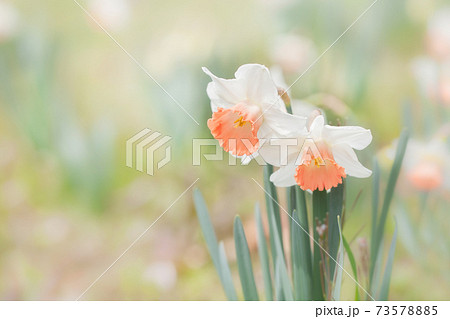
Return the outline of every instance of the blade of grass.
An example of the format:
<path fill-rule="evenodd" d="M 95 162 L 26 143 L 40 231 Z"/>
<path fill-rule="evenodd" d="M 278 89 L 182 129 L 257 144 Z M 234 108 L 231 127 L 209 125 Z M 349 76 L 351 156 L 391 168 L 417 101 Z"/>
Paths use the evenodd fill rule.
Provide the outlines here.
<path fill-rule="evenodd" d="M 393 237 L 391 243 L 390 247 L 383 277 L 383 280 L 381 286 L 380 294 L 378 300 L 385 301 L 389 300 L 388 299 L 390 282 L 392 271 L 396 245 L 397 237 L 397 224 L 396 224 Z"/>
<path fill-rule="evenodd" d="M 270 232 L 273 233 L 274 243 L 275 249 L 272 253 L 272 255 L 275 259 L 275 284 L 277 292 L 277 300 L 282 300 L 289 299 L 292 294 L 292 290 L 289 295 L 285 295 L 286 285 L 283 284 L 286 275 L 288 279 L 289 278 L 284 257 L 280 240 L 279 239 L 279 235 L 277 230 L 275 218 L 272 213 L 269 217 L 269 224 Z M 282 287 L 281 291 L 278 287 Z M 292 289 L 291 287 L 288 289 Z M 282 295 L 278 294 L 281 293 Z"/>
<path fill-rule="evenodd" d="M 206 204 L 200 191 L 197 188 L 194 192 L 194 202 L 199 222 L 211 257 L 225 291 L 226 295 L 229 300 L 237 300 L 237 295 L 235 290 L 230 272 L 223 269 L 223 264 L 227 263 L 226 261 L 225 252 L 220 252 L 219 246 L 217 240 L 212 223 L 210 219 Z"/>
<path fill-rule="evenodd" d="M 334 264 L 338 267 L 335 267 L 334 277 L 333 284 L 333 288 L 331 296 L 332 300 L 338 301 L 340 300 L 340 296 L 342 283 L 342 278 L 344 263 L 344 248 L 342 236 L 342 232 L 340 224 L 340 218 L 338 215 L 337 220 L 337 221 L 339 236 L 339 247 L 338 249 L 336 262 L 338 262 Z"/>
<path fill-rule="evenodd" d="M 378 217 L 379 204 L 380 172 L 379 165 L 375 156 L 373 160 L 372 184 L 372 203 L 371 226 L 371 252 L 370 265 L 371 273 L 373 267 L 372 262 L 375 262 L 376 255 L 375 255 L 375 247 L 374 249 L 376 238 L 376 232 Z"/>
<path fill-rule="evenodd" d="M 298 215 L 296 211 L 294 211 L 292 216 L 294 220 L 291 224 L 291 239 L 292 245 L 291 249 L 294 292 L 295 300 L 301 300 L 303 301 L 310 300 L 311 295 L 310 278 L 310 274 L 308 270 L 308 261 L 305 257 L 305 252 L 302 247 L 302 237 L 304 234 L 303 230 L 299 227 L 300 223 Z M 309 269 L 311 268 L 309 263 Z"/>
<path fill-rule="evenodd" d="M 274 184 L 270 180 L 270 176 L 273 172 L 273 166 L 268 164 L 264 166 L 264 170 L 263 174 L 264 178 L 264 188 L 266 192 L 266 205 L 268 210 L 270 205 L 273 212 L 275 219 L 280 242 L 283 248 L 282 229 L 281 224 L 280 209 L 278 205 L 278 197 L 276 188 Z M 283 258 L 284 256 L 284 249 L 283 251 Z M 275 260 L 274 263 L 275 266 Z"/>
<path fill-rule="evenodd" d="M 338 219 L 342 220 L 342 216 L 344 200 L 344 181 L 336 187 L 333 187 L 328 195 L 328 211 L 329 215 L 328 220 L 329 221 L 328 228 L 328 241 L 329 253 L 332 258 L 336 259 L 337 254 L 339 246 L 340 238 L 339 230 Z M 331 276 L 334 272 L 336 265 L 331 258 L 330 262 L 329 273 L 329 279 Z"/>
<path fill-rule="evenodd" d="M 278 274 L 278 280 L 280 281 L 280 285 L 283 293 L 284 300 L 290 301 L 294 300 L 293 297 L 292 292 L 292 288 L 290 283 L 289 278 L 284 261 L 280 255 L 278 255 L 277 260 L 276 271 Z"/>
<path fill-rule="evenodd" d="M 295 254 L 295 269 L 297 277 L 294 272 L 294 286 L 297 286 L 296 291 L 296 298 L 300 300 L 312 300 L 312 280 L 313 276 L 312 265 L 311 239 L 309 233 L 309 229 L 308 214 L 306 202 L 305 193 L 298 185 L 295 189 L 296 193 L 296 203 L 297 209 L 293 217 L 298 223 L 293 222 L 293 226 L 296 226 L 296 232 L 292 231 L 296 238 L 295 245 L 293 244 L 292 249 Z"/>
<path fill-rule="evenodd" d="M 258 203 L 255 206 L 255 216 L 257 227 L 258 249 L 263 277 L 266 299 L 269 300 L 273 300 L 273 291 L 271 275 L 270 271 L 269 258 L 268 250 L 266 240 L 264 228 L 261 214 L 260 209 Z"/>
<path fill-rule="evenodd" d="M 219 244 L 219 261 L 220 265 L 221 277 L 225 279 L 222 282 L 223 287 L 225 292 L 228 297 L 229 300 L 237 300 L 237 298 L 235 288 L 232 279 L 231 271 L 228 264 L 223 242 L 221 241 Z"/>
<path fill-rule="evenodd" d="M 293 213 L 296 208 L 296 195 L 295 186 L 292 186 L 287 188 L 286 189 L 287 205 L 288 209 L 288 213 L 293 216 Z M 292 219 L 288 217 L 289 225 L 289 231 L 290 245 L 291 249 L 290 250 L 291 254 L 290 255 L 291 269 L 294 267 L 293 262 L 294 259 L 292 247 L 293 247 L 293 238 L 291 230 L 292 228 Z"/>
<path fill-rule="evenodd" d="M 381 270 L 384 251 L 383 242 L 384 242 L 382 239 L 382 243 L 380 245 L 380 249 L 378 250 L 378 254 L 376 258 L 376 263 L 375 261 L 373 276 L 372 281 L 370 284 L 370 291 L 371 295 L 375 297 L 379 295 L 380 283 Z"/>
<path fill-rule="evenodd" d="M 346 236 L 342 235 L 343 244 L 349 260 L 351 265 L 352 270 L 355 281 L 358 282 L 358 278 L 356 262 L 354 256 L 354 255 L 349 244 L 345 238 L 345 237 Z M 358 285 L 355 284 L 355 299 L 356 301 L 360 301 L 360 298 Z"/>
<path fill-rule="evenodd" d="M 236 216 L 234 223 L 234 235 L 237 261 L 240 278 L 241 283 L 245 300 L 251 301 L 255 301 L 259 300 L 256 286 L 254 278 L 253 269 L 249 250 L 248 245 L 240 217 Z"/>
<path fill-rule="evenodd" d="M 379 221 L 378 221 L 374 237 L 374 241 L 371 245 L 371 257 L 377 256 L 381 241 L 384 235 L 385 225 L 389 209 L 393 196 L 396 184 L 400 171 L 402 163 L 405 153 L 408 140 L 408 133 L 405 129 L 401 134 L 399 139 L 395 157 L 391 170 L 389 177 L 382 208 L 381 211 Z M 373 276 L 373 268 L 374 264 L 371 259 L 371 280 Z"/>

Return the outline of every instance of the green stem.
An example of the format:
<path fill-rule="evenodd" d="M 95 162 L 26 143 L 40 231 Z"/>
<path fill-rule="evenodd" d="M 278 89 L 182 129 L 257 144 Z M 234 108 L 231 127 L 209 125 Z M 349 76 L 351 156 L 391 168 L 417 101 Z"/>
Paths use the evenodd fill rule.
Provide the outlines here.
<path fill-rule="evenodd" d="M 321 248 L 318 243 L 319 243 L 319 235 L 317 232 L 316 226 L 317 222 L 321 223 L 325 222 L 326 217 L 327 205 L 327 194 L 325 190 L 322 191 L 316 190 L 313 193 L 313 222 L 314 246 L 313 269 L 313 300 L 324 300 L 323 292 L 321 282 Z"/>

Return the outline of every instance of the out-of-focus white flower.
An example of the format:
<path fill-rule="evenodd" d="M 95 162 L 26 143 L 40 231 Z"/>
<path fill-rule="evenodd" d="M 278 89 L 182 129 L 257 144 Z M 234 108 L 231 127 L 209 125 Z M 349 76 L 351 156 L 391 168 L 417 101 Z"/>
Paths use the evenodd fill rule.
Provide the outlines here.
<path fill-rule="evenodd" d="M 144 279 L 157 285 L 164 290 L 169 290 L 173 288 L 176 284 L 177 280 L 177 271 L 175 266 L 173 262 L 167 261 L 161 261 L 159 262 L 154 262 L 145 270 L 144 275 Z"/>
<path fill-rule="evenodd" d="M 422 94 L 434 102 L 446 105 L 450 105 L 450 59 L 443 61 L 439 61 L 426 57 L 414 59 L 411 67 Z"/>
<path fill-rule="evenodd" d="M 318 110 L 314 110 L 309 118 L 307 127 L 299 134 L 293 132 L 297 129 L 286 123 L 287 128 L 292 130 L 293 134 L 288 136 L 297 139 L 295 143 L 288 144 L 287 154 L 280 154 L 280 144 L 269 141 L 262 146 L 259 152 L 263 159 L 270 164 L 281 167 L 271 175 L 270 180 L 278 187 L 288 187 L 297 184 L 304 190 L 328 190 L 340 184 L 347 174 L 356 177 L 367 177 L 371 175 L 371 171 L 363 166 L 359 161 L 353 149 L 362 150 L 370 144 L 372 137 L 370 130 L 355 126 L 335 126 L 325 125 L 325 120 Z"/>
<path fill-rule="evenodd" d="M 281 67 L 285 73 L 298 74 L 305 70 L 312 62 L 316 54 L 315 46 L 311 40 L 302 36 L 291 34 L 285 34 L 276 38 L 272 48 L 272 52 L 271 54 L 273 62 Z"/>
<path fill-rule="evenodd" d="M 450 154 L 448 147 L 445 142 L 441 137 L 435 137 L 428 142 L 422 141 L 415 139 L 411 139 L 408 144 L 403 163 L 406 178 L 409 183 L 416 188 L 423 191 L 428 191 L 443 188 L 450 189 L 450 166 L 447 160 L 449 158 Z"/>
<path fill-rule="evenodd" d="M 286 127 L 294 128 L 299 134 L 304 128 L 307 118 L 288 114 L 282 100 L 279 96 L 277 88 L 268 70 L 265 66 L 257 64 L 247 64 L 240 67 L 235 74 L 235 79 L 223 79 L 217 77 L 204 67 L 203 71 L 211 77 L 212 81 L 208 84 L 207 93 L 211 101 L 211 106 L 213 113 L 212 118 L 208 120 L 208 126 L 212 134 L 226 151 L 236 156 L 248 156 L 254 154 L 260 147 L 259 139 L 268 139 L 273 136 L 284 136 L 290 132 Z"/>
<path fill-rule="evenodd" d="M 18 27 L 19 17 L 16 9 L 8 3 L 0 0 L 0 42 L 4 41 L 14 36 L 17 31 Z"/>
<path fill-rule="evenodd" d="M 216 33 L 219 32 L 213 27 L 205 28 L 203 23 L 192 21 L 188 23 L 185 21 L 180 21 L 179 23 L 172 26 L 172 30 L 168 30 L 162 38 L 152 38 L 151 42 L 148 46 L 145 61 L 145 65 L 150 70 L 152 74 L 162 77 L 169 75 L 178 71 L 180 65 L 196 64 L 199 61 L 203 61 L 210 56 L 214 46 Z"/>
<path fill-rule="evenodd" d="M 91 0 L 89 4 L 88 10 L 102 27 L 106 28 L 107 30 L 118 31 L 127 25 L 130 19 L 131 15 L 131 11 L 130 4 L 128 0 Z"/>
<path fill-rule="evenodd" d="M 429 19 L 427 34 L 427 42 L 429 53 L 433 56 L 439 59 L 443 59 L 450 58 L 450 7 L 447 7 L 436 12 L 430 20 Z"/>

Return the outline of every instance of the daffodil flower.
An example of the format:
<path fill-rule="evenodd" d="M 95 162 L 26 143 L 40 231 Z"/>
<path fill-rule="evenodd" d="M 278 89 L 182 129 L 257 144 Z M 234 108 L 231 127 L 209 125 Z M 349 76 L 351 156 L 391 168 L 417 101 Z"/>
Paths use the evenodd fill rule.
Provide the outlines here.
<path fill-rule="evenodd" d="M 445 159 L 448 158 L 449 154 L 448 148 L 443 139 L 436 137 L 427 143 L 414 139 L 409 142 L 406 150 L 404 164 L 405 173 L 408 183 L 418 189 L 424 191 L 431 191 L 442 187 L 448 189 L 450 184 L 450 167 Z"/>
<path fill-rule="evenodd" d="M 257 64 L 248 64 L 240 66 L 235 75 L 235 79 L 222 79 L 212 74 L 207 68 L 203 68 L 204 72 L 211 77 L 212 81 L 207 85 L 207 93 L 211 101 L 211 106 L 213 113 L 207 124 L 213 136 L 225 150 L 235 156 L 249 156 L 257 152 L 260 147 L 260 139 L 266 139 L 275 136 L 285 136 L 292 130 L 299 133 L 304 129 L 306 122 L 305 117 L 291 115 L 286 112 L 286 108 L 282 100 L 279 96 L 277 88 L 268 70 L 265 66 Z M 289 126 L 291 130 L 286 130 Z"/>
<path fill-rule="evenodd" d="M 325 125 L 324 116 L 316 109 L 310 117 L 308 126 L 299 134 L 292 134 L 295 143 L 289 143 L 286 154 L 280 153 L 280 143 L 266 142 L 259 152 L 265 161 L 280 168 L 270 176 L 270 180 L 278 187 L 288 187 L 297 184 L 304 190 L 328 190 L 340 184 L 347 175 L 363 178 L 371 176 L 371 171 L 362 165 L 355 154 L 354 149 L 361 150 L 368 146 L 372 139 L 370 130 L 355 126 L 335 126 Z"/>

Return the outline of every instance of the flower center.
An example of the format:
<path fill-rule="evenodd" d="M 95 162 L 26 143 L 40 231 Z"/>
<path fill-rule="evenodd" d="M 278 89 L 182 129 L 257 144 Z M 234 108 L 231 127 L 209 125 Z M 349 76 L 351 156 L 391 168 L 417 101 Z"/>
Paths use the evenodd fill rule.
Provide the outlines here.
<path fill-rule="evenodd" d="M 304 190 L 309 190 L 313 191 L 317 189 L 321 191 L 325 189 L 327 190 L 337 186 L 338 184 L 342 183 L 342 178 L 346 178 L 345 169 L 336 163 L 332 154 L 328 147 L 323 143 L 314 143 L 317 148 L 316 150 L 303 150 L 302 160 L 300 165 L 297 166 L 295 175 L 295 179 L 298 185 Z"/>
<path fill-rule="evenodd" d="M 234 120 L 235 125 L 234 126 L 235 128 L 244 126 L 244 125 L 248 122 L 243 120 L 243 116 L 240 116 L 235 122 Z"/>
<path fill-rule="evenodd" d="M 212 134 L 219 142 L 220 146 L 224 148 L 224 150 L 236 156 L 249 155 L 257 151 L 259 147 L 259 141 L 257 137 L 257 133 L 262 123 L 261 111 L 259 107 L 243 102 L 228 109 L 218 108 L 217 112 L 213 113 L 212 118 L 208 120 L 207 124 Z"/>

